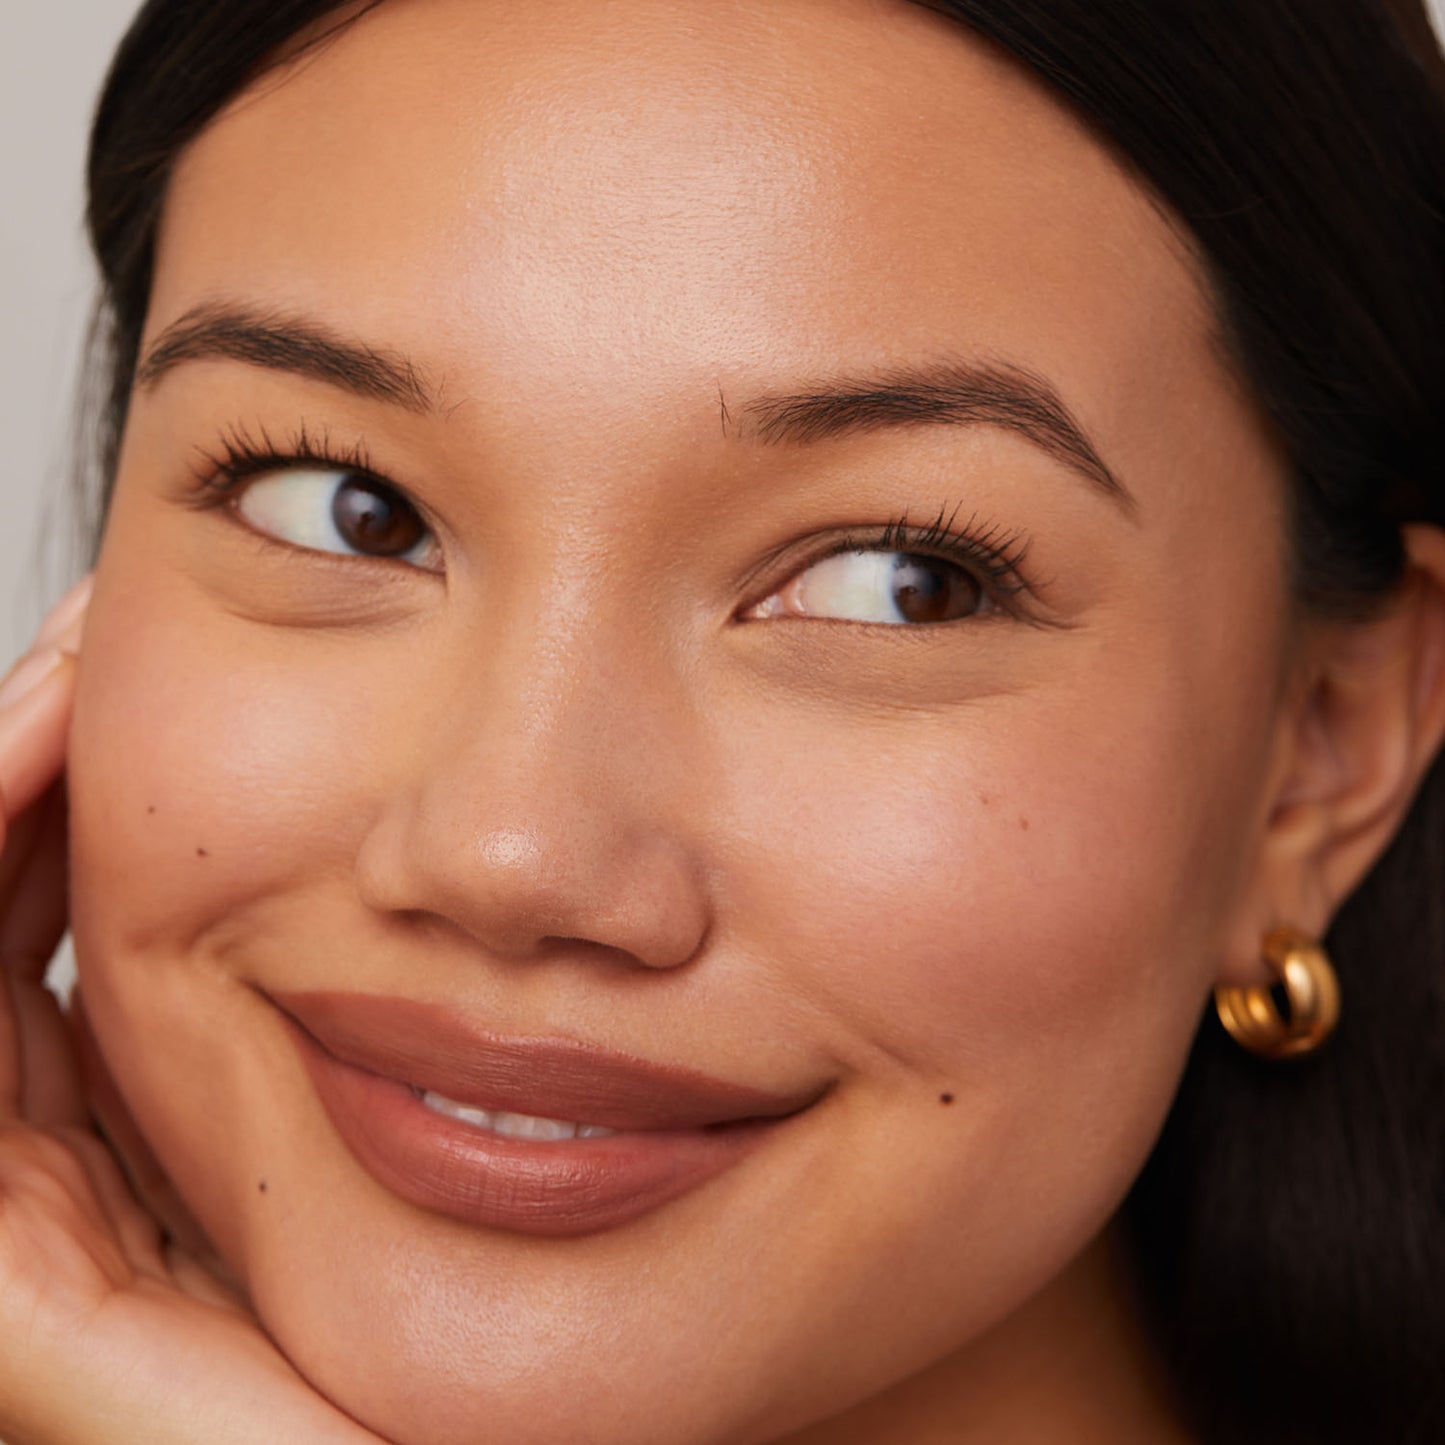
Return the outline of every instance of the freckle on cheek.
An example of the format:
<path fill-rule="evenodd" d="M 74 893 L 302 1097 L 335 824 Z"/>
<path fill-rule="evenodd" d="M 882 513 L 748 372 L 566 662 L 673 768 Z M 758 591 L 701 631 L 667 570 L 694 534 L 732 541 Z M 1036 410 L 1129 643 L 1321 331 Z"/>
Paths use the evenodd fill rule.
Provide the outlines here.
<path fill-rule="evenodd" d="M 208 850 L 202 847 L 197 847 L 196 852 L 196 856 L 199 857 L 204 858 L 209 856 Z"/>
<path fill-rule="evenodd" d="M 945 1092 L 939 1095 L 939 1101 L 943 1106 L 951 1105 L 954 1101 L 954 1095 L 950 1092 Z"/>

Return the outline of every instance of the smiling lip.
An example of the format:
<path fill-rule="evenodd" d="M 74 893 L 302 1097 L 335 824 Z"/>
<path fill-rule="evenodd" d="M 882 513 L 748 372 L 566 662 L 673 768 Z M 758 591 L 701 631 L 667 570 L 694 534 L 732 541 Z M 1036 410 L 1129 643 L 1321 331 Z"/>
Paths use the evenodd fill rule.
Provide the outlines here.
<path fill-rule="evenodd" d="M 413 1204 L 473 1225 L 536 1235 L 580 1235 L 623 1225 L 689 1192 L 740 1161 L 789 1118 L 818 1100 L 822 1088 L 786 1094 L 763 1091 L 677 1067 L 646 1061 L 571 1039 L 499 1037 L 478 1029 L 448 1010 L 401 998 L 328 992 L 265 994 L 280 1012 L 333 1126 L 357 1161 L 386 1189 Z M 467 1107 L 587 1124 L 616 1132 L 605 1137 L 547 1140 L 506 1136 L 437 1112 L 420 1101 L 425 1090 Z"/>

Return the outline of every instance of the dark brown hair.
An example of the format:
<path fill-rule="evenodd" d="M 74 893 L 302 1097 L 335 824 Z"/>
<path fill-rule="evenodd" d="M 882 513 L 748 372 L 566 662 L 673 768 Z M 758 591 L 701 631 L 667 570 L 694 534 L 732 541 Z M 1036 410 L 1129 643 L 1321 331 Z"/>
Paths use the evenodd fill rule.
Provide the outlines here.
<path fill-rule="evenodd" d="M 1302 604 L 1350 616 L 1374 607 L 1400 582 L 1402 523 L 1445 523 L 1445 102 L 1440 54 L 1418 0 L 918 0 L 986 37 L 1030 69 L 1095 130 L 1193 233 L 1237 366 L 1279 434 L 1292 466 L 1294 584 Z M 1284 1067 L 1255 1061 L 1205 1019 L 1166 1128 L 1124 1211 L 1141 1297 L 1187 1418 L 1210 1445 L 1401 1445 L 1445 1439 L 1445 769 L 1436 765 L 1393 847 L 1342 911 L 1330 935 L 1347 1006 L 1339 1034 L 1320 1055 Z M 119 49 L 97 111 L 89 165 L 89 229 L 105 283 L 100 344 L 107 373 L 98 497 L 109 487 L 148 303 L 156 225 L 175 156 L 278 49 L 339 11 L 335 0 L 148 0 Z"/>

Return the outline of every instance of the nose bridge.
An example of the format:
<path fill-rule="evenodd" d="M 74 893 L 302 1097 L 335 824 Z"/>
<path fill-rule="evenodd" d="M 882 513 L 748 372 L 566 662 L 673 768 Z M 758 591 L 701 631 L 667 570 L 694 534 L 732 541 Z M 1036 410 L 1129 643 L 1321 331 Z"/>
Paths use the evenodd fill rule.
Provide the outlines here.
<path fill-rule="evenodd" d="M 650 814 L 649 786 L 661 793 L 669 764 L 686 748 L 687 710 L 676 668 L 669 661 L 664 643 L 621 601 L 608 602 L 575 585 L 568 596 L 561 582 L 549 589 L 547 605 L 523 606 L 511 621 L 469 629 L 449 663 L 441 730 L 452 734 L 459 758 L 475 750 L 476 762 L 495 787 L 526 792 L 539 811 L 574 797 L 573 787 L 590 778 L 595 802 L 595 822 L 622 820 L 629 798 L 638 810 Z M 506 777 L 494 777 L 497 762 L 505 765 Z"/>
<path fill-rule="evenodd" d="M 693 954 L 706 927 L 703 869 L 681 821 L 692 815 L 683 794 L 693 773 L 686 761 L 693 727 L 678 675 L 659 643 L 621 613 L 605 619 L 595 607 L 561 605 L 502 624 L 467 627 L 428 665 L 436 671 L 412 712 L 408 768 L 362 850 L 358 879 L 363 897 L 376 908 L 444 915 L 497 955 L 530 955 L 561 939 L 600 944 L 653 966 L 674 966 Z"/>

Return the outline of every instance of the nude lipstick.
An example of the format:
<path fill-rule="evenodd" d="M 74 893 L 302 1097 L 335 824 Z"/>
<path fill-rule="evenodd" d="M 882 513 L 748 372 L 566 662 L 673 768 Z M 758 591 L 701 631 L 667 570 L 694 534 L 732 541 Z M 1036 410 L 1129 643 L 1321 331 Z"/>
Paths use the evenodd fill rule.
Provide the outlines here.
<path fill-rule="evenodd" d="M 823 1087 L 777 1094 L 638 1058 L 570 1038 L 496 1036 L 447 1009 L 394 997 L 331 992 L 266 993 L 279 1012 L 335 1130 L 360 1165 L 387 1190 L 413 1204 L 474 1226 L 545 1236 L 579 1236 L 624 1225 L 692 1191 L 742 1160 L 767 1137 L 820 1098 Z"/>

